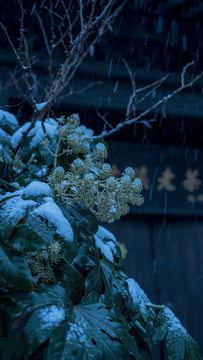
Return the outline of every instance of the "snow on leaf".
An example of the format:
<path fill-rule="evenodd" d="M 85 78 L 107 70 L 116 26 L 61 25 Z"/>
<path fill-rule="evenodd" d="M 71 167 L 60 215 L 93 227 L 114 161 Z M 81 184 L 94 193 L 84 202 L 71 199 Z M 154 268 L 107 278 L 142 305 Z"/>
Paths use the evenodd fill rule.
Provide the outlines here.
<path fill-rule="evenodd" d="M 63 307 L 58 307 L 54 305 L 41 308 L 34 311 L 29 318 L 24 329 L 25 348 L 28 355 L 30 355 L 43 343 L 48 340 L 51 335 L 53 330 L 59 326 L 65 319 L 65 312 Z"/>
<path fill-rule="evenodd" d="M 73 241 L 73 231 L 71 226 L 68 220 L 66 219 L 58 205 L 54 202 L 52 198 L 49 197 L 44 199 L 46 202 L 39 206 L 38 208 L 34 209 L 34 214 L 35 214 L 42 217 L 42 218 L 47 219 L 49 223 L 53 224 L 56 228 L 56 233 L 66 240 L 67 241 Z"/>
<path fill-rule="evenodd" d="M 63 308 L 59 308 L 54 305 L 52 305 L 50 306 L 45 308 L 41 308 L 40 311 L 39 315 L 42 328 L 50 328 L 57 327 L 65 318 L 65 312 Z"/>
<path fill-rule="evenodd" d="M 48 197 L 53 195 L 52 191 L 49 185 L 46 183 L 38 181 L 34 181 L 28 185 L 23 191 L 23 194 L 27 197 L 31 196 L 36 197 L 41 196 L 39 195 L 44 195 L 48 196 Z"/>
<path fill-rule="evenodd" d="M 147 296 L 134 279 L 130 278 L 128 280 L 127 278 L 128 288 L 129 292 L 133 301 L 133 303 L 135 307 L 136 312 L 137 312 L 139 317 L 141 317 L 144 321 L 145 322 L 147 321 L 150 314 L 151 312 L 152 314 L 152 310 L 147 308 L 146 305 L 150 303 L 150 301 Z"/>
<path fill-rule="evenodd" d="M 10 236 L 12 232 L 14 227 L 18 224 L 20 220 L 24 218 L 27 212 L 27 209 L 36 205 L 36 202 L 32 200 L 23 200 L 21 197 L 22 190 L 18 190 L 10 195 L 13 196 L 9 198 L 4 202 L 0 208 L 0 238 L 5 239 L 9 236 Z M 8 197 L 10 193 L 6 193 L 1 199 L 2 202 L 4 200 L 3 199 Z"/>
<path fill-rule="evenodd" d="M 154 332 L 153 341 L 156 343 L 162 340 L 166 335 L 166 343 L 168 354 L 169 360 L 183 360 L 185 355 L 185 350 L 186 348 L 188 358 L 191 360 L 200 360 L 199 348 L 197 344 L 187 332 L 180 322 L 175 316 L 171 310 L 165 307 L 164 309 L 159 312 L 156 323 Z M 195 357 L 192 356 L 195 354 Z"/>
<path fill-rule="evenodd" d="M 100 226 L 99 225 L 98 230 L 94 236 L 95 237 L 95 241 L 97 248 L 99 248 L 101 252 L 109 261 L 114 262 L 114 255 L 118 254 L 117 253 L 116 244 L 116 239 L 114 235 L 109 231 L 102 226 Z"/>

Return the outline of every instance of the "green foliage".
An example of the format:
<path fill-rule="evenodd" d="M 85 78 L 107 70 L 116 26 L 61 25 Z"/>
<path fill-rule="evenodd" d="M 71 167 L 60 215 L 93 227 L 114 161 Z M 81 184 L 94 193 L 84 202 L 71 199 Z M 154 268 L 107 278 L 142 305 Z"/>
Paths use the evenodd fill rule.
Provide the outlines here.
<path fill-rule="evenodd" d="M 0 274 L 3 278 L 14 286 L 21 290 L 29 291 L 33 288 L 32 281 L 31 273 L 29 268 L 28 261 L 24 255 L 12 255 L 5 247 L 1 246 L 0 247 Z"/>
<path fill-rule="evenodd" d="M 78 117 L 68 117 L 71 128 L 67 128 L 64 122 L 59 130 L 62 136 L 60 145 L 53 130 L 56 126 L 55 121 L 45 121 L 48 135 L 43 148 L 38 140 L 43 137 L 39 123 L 27 140 L 20 160 L 12 152 L 16 133 L 10 137 L 15 129 L 4 124 L 4 128 L 9 134 L 6 145 L 10 157 L 1 156 L 2 186 L 0 204 L 0 335 L 4 340 L 2 358 L 8 353 L 9 343 L 12 344 L 11 356 L 31 360 L 120 360 L 124 359 L 135 360 L 154 360 L 152 341 L 156 344 L 166 338 L 166 342 L 169 360 L 183 360 L 186 354 L 189 360 L 200 360 L 198 346 L 168 308 L 153 306 L 136 281 L 128 278 L 121 268 L 120 252 L 114 236 L 98 223 L 93 211 L 80 203 L 72 203 L 67 206 L 66 199 L 58 197 L 44 181 L 46 176 L 41 173 L 40 181 L 32 181 L 42 169 L 51 172 L 53 159 L 51 154 L 47 157 L 47 149 L 56 155 L 55 158 L 65 169 L 58 169 L 57 177 L 60 181 L 78 155 L 83 160 L 88 151 L 99 151 L 100 147 L 92 147 L 89 130 L 74 123 Z M 123 176 L 130 185 L 129 179 L 133 177 L 133 169 L 127 168 Z M 102 167 L 103 174 L 109 175 L 109 166 Z M 62 153 L 59 157 L 55 149 L 58 145 Z M 77 125 L 76 138 L 74 136 L 74 125 Z M 64 150 L 68 140 L 71 146 Z M 18 183 L 13 182 L 14 177 L 18 179 Z M 106 151 L 102 148 L 101 156 Z M 6 141 L 4 135 L 2 143 Z"/>
<path fill-rule="evenodd" d="M 166 344 L 168 352 L 168 356 L 169 360 L 183 360 L 185 356 L 185 351 L 187 352 L 187 356 L 189 360 L 196 359 L 194 360 L 199 360 L 200 358 L 199 348 L 197 344 L 191 337 L 180 323 L 171 310 L 165 307 L 164 309 L 159 312 L 155 326 L 153 339 L 155 343 L 160 342 L 166 335 Z"/>

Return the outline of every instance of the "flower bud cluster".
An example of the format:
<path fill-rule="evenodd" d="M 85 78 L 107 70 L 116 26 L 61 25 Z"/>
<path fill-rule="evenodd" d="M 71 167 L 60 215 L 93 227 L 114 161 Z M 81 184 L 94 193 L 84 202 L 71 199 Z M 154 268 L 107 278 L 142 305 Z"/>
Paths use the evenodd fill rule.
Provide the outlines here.
<path fill-rule="evenodd" d="M 66 133 L 67 142 L 70 143 L 75 153 L 81 152 L 81 148 L 85 143 L 78 137 L 78 133 L 82 134 L 81 130 L 89 134 L 87 150 L 88 152 L 82 159 L 78 157 L 71 164 L 68 172 L 66 172 L 58 166 L 49 177 L 49 183 L 55 193 L 61 197 L 64 202 L 68 205 L 75 203 L 83 204 L 96 216 L 99 221 L 113 222 L 129 212 L 129 204 L 140 206 L 143 202 L 143 198 L 141 194 L 142 188 L 141 180 L 137 179 L 133 180 L 135 177 L 134 169 L 127 167 L 120 178 L 116 178 L 112 176 L 112 170 L 110 165 L 104 162 L 108 155 L 105 145 L 101 142 L 97 143 L 91 151 L 90 145 L 91 135 L 85 127 L 78 126 L 72 133 Z"/>
<path fill-rule="evenodd" d="M 27 256 L 29 260 L 30 268 L 33 275 L 38 275 L 41 280 L 47 282 L 53 281 L 54 279 L 54 275 L 53 266 L 58 263 L 61 259 L 62 255 L 62 247 L 60 242 L 55 240 L 53 240 L 46 248 L 46 249 L 35 252 L 37 253 L 27 254 Z"/>
<path fill-rule="evenodd" d="M 68 145 L 72 150 L 75 154 L 87 154 L 90 150 L 90 144 L 92 140 L 93 132 L 94 131 L 85 127 L 87 126 L 81 125 L 80 124 L 80 120 L 78 114 L 74 114 L 70 116 L 66 118 L 66 121 L 64 116 L 58 119 L 59 123 L 59 127 L 58 132 L 60 138 L 66 141 Z"/>

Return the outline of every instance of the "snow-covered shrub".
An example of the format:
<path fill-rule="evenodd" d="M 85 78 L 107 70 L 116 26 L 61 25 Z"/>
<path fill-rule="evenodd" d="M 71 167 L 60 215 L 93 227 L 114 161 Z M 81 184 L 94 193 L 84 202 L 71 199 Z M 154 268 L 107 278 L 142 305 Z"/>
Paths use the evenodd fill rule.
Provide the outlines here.
<path fill-rule="evenodd" d="M 165 338 L 169 360 L 183 360 L 186 353 L 189 360 L 196 360 L 200 359 L 198 346 L 167 307 L 152 304 L 135 280 L 128 278 L 121 268 L 120 250 L 114 235 L 102 226 L 97 221 L 114 221 L 129 211 L 129 204 L 140 205 L 143 201 L 141 194 L 142 186 L 139 179 L 134 179 L 134 170 L 127 167 L 119 179 L 113 178 L 110 165 L 104 162 L 108 154 L 104 143 L 93 144 L 92 139 L 93 131 L 80 125 L 79 117 L 75 114 L 67 118 L 59 118 L 59 127 L 55 120 L 49 119 L 44 121 L 45 134 L 39 121 L 27 137 L 21 156 L 13 150 L 29 123 L 19 127 L 16 118 L 4 111 L 0 115 L 0 157 L 1 185 L 0 208 L 0 337 L 6 339 L 2 346 L 1 359 L 8 358 L 9 344 L 18 344 L 19 353 L 15 352 L 15 359 L 78 360 L 96 359 L 101 360 L 122 359 L 146 360 L 153 359 L 153 345 Z"/>

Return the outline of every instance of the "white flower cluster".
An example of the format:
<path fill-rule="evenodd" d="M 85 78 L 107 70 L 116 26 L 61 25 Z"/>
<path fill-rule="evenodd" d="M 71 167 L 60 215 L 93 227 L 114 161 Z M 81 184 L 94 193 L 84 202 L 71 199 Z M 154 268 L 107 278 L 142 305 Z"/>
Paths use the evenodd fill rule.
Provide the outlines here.
<path fill-rule="evenodd" d="M 90 129 L 83 125 L 80 125 L 80 120 L 78 114 L 72 114 L 71 116 L 67 117 L 66 121 L 64 116 L 58 119 L 60 124 L 58 132 L 59 133 L 59 137 L 67 141 L 68 145 L 72 149 L 73 153 L 79 154 L 79 153 L 83 154 L 87 154 L 90 150 L 90 143 L 92 139 L 93 134 L 93 130 Z"/>
<path fill-rule="evenodd" d="M 48 180 L 53 192 L 60 196 L 69 206 L 73 203 L 77 203 L 85 205 L 96 216 L 99 221 L 113 222 L 129 212 L 129 205 L 139 205 L 143 204 L 143 198 L 141 194 L 142 186 L 140 179 L 136 178 L 134 181 L 135 175 L 134 171 L 131 167 L 126 168 L 124 172 L 120 178 L 116 178 L 112 176 L 112 170 L 110 165 L 104 162 L 108 155 L 105 145 L 101 142 L 96 145 L 91 151 L 90 146 L 90 137 L 84 141 L 77 137 L 81 130 L 81 126 L 73 127 L 79 124 L 75 115 L 72 115 L 72 133 L 69 128 L 66 132 L 66 125 L 61 127 L 59 131 L 64 131 L 63 136 L 66 134 L 68 142 L 75 139 L 74 146 L 71 142 L 74 152 L 81 152 L 81 146 L 88 153 L 81 159 L 79 157 L 71 163 L 69 171 L 66 173 L 62 167 L 56 167 L 50 176 Z M 86 128 L 86 134 L 90 130 Z"/>

